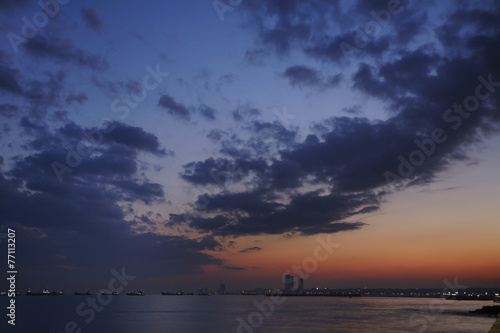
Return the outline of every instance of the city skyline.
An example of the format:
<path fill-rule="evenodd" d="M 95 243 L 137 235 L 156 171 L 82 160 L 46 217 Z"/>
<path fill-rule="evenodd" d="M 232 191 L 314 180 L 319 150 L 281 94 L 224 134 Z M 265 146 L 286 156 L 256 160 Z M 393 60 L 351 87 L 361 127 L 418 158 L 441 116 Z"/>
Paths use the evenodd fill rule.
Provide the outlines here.
<path fill-rule="evenodd" d="M 229 290 L 284 287 L 286 274 L 302 280 L 303 288 L 446 288 L 445 280 L 471 287 L 500 288 L 499 164 L 500 33 L 498 1 L 426 1 L 419 3 L 401 0 L 313 1 L 152 1 L 140 4 L 126 0 L 76 2 L 44 0 L 40 1 L 3 1 L 0 7 L 2 17 L 0 55 L 0 248 L 7 249 L 7 229 L 16 230 L 17 289 L 102 290 L 119 271 L 135 277 L 126 288 L 159 291 L 218 289 L 222 283 Z"/>

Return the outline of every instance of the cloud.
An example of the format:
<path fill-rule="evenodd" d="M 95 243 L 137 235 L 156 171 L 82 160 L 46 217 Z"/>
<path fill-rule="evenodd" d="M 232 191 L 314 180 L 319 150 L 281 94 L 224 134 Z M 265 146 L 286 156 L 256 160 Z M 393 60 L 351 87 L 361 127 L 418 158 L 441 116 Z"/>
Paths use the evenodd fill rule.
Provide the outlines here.
<path fill-rule="evenodd" d="M 215 129 L 213 129 L 208 133 L 206 137 L 213 141 L 213 142 L 217 142 L 221 140 L 224 136 L 228 135 L 228 133 L 224 131 Z"/>
<path fill-rule="evenodd" d="M 5 117 L 10 118 L 20 113 L 20 108 L 16 105 L 5 103 L 4 104 L 0 104 L 0 115 L 1 115 Z"/>
<path fill-rule="evenodd" d="M 223 186 L 227 183 L 236 182 L 240 181 L 244 176 L 248 175 L 250 171 L 263 170 L 267 166 L 263 160 L 248 161 L 243 159 L 239 160 L 231 160 L 223 158 L 213 159 L 215 158 L 209 158 L 204 161 L 194 162 L 189 163 L 183 166 L 184 172 L 180 175 L 183 179 L 193 184 L 200 185 L 217 184 L 215 185 Z"/>
<path fill-rule="evenodd" d="M 322 25 L 323 17 L 323 13 L 317 10 L 317 1 L 305 2 L 293 1 L 279 2 L 256 1 L 242 5 L 250 16 L 249 25 L 257 30 L 260 41 L 267 47 L 272 49 L 279 54 L 287 53 L 296 43 L 306 40 L 311 36 L 312 29 Z M 265 17 L 274 17 L 275 19 L 271 22 L 266 22 Z M 318 24 L 311 24 L 314 20 Z"/>
<path fill-rule="evenodd" d="M 210 120 L 216 120 L 216 118 L 215 113 L 216 113 L 215 109 L 212 108 L 204 104 L 202 104 L 199 108 L 200 113 L 205 119 Z"/>
<path fill-rule="evenodd" d="M 128 147 L 150 152 L 159 156 L 165 156 L 168 152 L 161 148 L 157 137 L 153 134 L 146 132 L 141 128 L 128 125 L 121 123 L 115 121 L 108 126 L 113 129 L 109 134 L 106 134 L 106 139 L 119 143 Z M 174 154 L 170 150 L 168 154 Z"/>
<path fill-rule="evenodd" d="M 321 73 L 314 69 L 310 68 L 306 66 L 299 65 L 295 65 L 287 68 L 281 75 L 285 78 L 289 80 L 289 83 L 293 86 L 300 86 L 298 87 L 307 86 L 321 88 L 329 88 L 337 86 L 340 82 L 343 76 L 342 74 L 338 74 L 334 76 L 328 76 L 324 77 Z"/>
<path fill-rule="evenodd" d="M 223 266 L 223 261 L 202 252 L 206 250 L 218 250 L 222 245 L 211 236 L 192 239 L 182 236 L 170 236 L 155 234 L 157 224 L 162 223 L 161 216 L 146 215 L 139 213 L 134 205 L 138 203 L 142 206 L 165 201 L 163 186 L 146 178 L 139 168 L 138 151 L 156 153 L 164 152 L 155 136 L 141 128 L 115 122 L 109 124 L 115 128 L 112 133 L 104 133 L 98 128 L 84 128 L 70 121 L 55 129 L 42 125 L 37 126 L 25 118 L 23 129 L 29 138 L 25 152 L 14 159 L 10 170 L 0 170 L 0 195 L 3 199 L 0 203 L 0 225 L 7 225 L 20 231 L 19 240 L 31 245 L 19 250 L 19 254 L 28 269 L 30 275 L 50 271 L 51 282 L 63 285 L 68 279 L 76 283 L 82 283 L 86 280 L 107 279 L 111 268 L 126 267 L 128 273 L 141 272 L 141 278 L 161 276 L 202 273 L 205 265 Z M 62 182 L 57 179 L 53 167 L 56 161 L 72 171 L 64 173 Z M 70 266 L 79 269 L 67 271 Z M 103 134 L 102 139 L 97 133 Z"/>
<path fill-rule="evenodd" d="M 84 21 L 85 22 L 87 27 L 94 30 L 99 33 L 102 31 L 103 24 L 98 11 L 93 8 L 87 8 L 83 7 L 80 12 Z"/>
<path fill-rule="evenodd" d="M 207 205 L 200 210 L 204 213 L 219 214 L 212 218 L 198 216 L 192 219 L 190 226 L 205 232 L 223 236 L 236 236 L 266 234 L 282 234 L 288 232 L 311 234 L 326 232 L 335 232 L 359 229 L 365 223 L 357 222 L 343 222 L 346 218 L 375 211 L 381 203 L 375 193 L 355 194 L 347 194 L 335 193 L 324 195 L 317 191 L 308 192 L 301 194 L 292 195 L 289 202 L 285 204 L 272 202 L 273 192 L 266 191 L 261 188 L 260 189 L 244 193 L 224 193 L 208 197 Z"/>
<path fill-rule="evenodd" d="M 327 2 L 322 0 L 302 1 L 289 1 L 285 4 L 276 4 L 260 0 L 243 5 L 248 22 L 247 27 L 255 32 L 257 44 L 260 50 L 264 45 L 267 51 L 281 57 L 297 51 L 302 53 L 307 57 L 328 62 L 346 64 L 345 60 L 357 59 L 368 56 L 378 60 L 385 54 L 391 54 L 401 47 L 405 47 L 423 33 L 427 33 L 428 19 L 425 9 L 409 2 L 401 2 L 399 10 L 387 19 L 381 12 L 387 11 L 389 2 L 384 0 L 377 1 Z M 252 48 L 248 53 L 251 60 Z M 377 13 L 383 18 L 376 18 Z M 265 20 L 270 16 L 273 20 Z"/>
<path fill-rule="evenodd" d="M 241 253 L 251 252 L 254 251 L 258 251 L 262 250 L 262 248 L 257 246 L 253 246 L 255 247 L 246 248 L 239 251 Z"/>
<path fill-rule="evenodd" d="M 246 120 L 250 118 L 253 118 L 261 115 L 261 112 L 256 108 L 251 107 L 248 105 L 242 105 L 232 112 L 233 119 L 236 121 L 240 122 Z"/>
<path fill-rule="evenodd" d="M 362 107 L 359 105 L 353 105 L 355 106 L 347 107 L 343 108 L 342 111 L 348 114 L 355 115 L 359 115 L 362 111 Z"/>
<path fill-rule="evenodd" d="M 78 48 L 74 45 L 73 41 L 69 40 L 58 39 L 53 37 L 49 39 L 39 34 L 34 37 L 27 40 L 25 47 L 27 53 L 35 57 L 43 58 L 47 58 L 64 62 L 71 62 L 80 66 L 87 67 L 96 70 L 104 70 L 109 68 L 107 61 L 100 56 L 92 54 L 88 52 Z"/>
<path fill-rule="evenodd" d="M 350 79 L 352 90 L 384 103 L 387 117 L 379 121 L 358 116 L 360 106 L 344 109 L 350 116 L 334 116 L 312 125 L 312 131 L 300 139 L 296 131 L 284 129 L 280 124 L 261 121 L 249 121 L 237 112 L 235 120 L 247 120 L 245 127 L 248 135 L 238 134 L 224 136 L 219 138 L 220 152 L 227 158 L 211 158 L 186 164 L 182 177 L 192 184 L 205 185 L 213 181 L 209 175 L 221 175 L 223 190 L 202 195 L 194 207 L 186 216 L 188 225 L 203 232 L 223 236 L 235 236 L 265 234 L 314 234 L 356 230 L 364 226 L 363 216 L 377 211 L 391 191 L 438 181 L 441 174 L 458 161 L 467 161 L 469 149 L 500 128 L 500 119 L 497 108 L 500 98 L 496 88 L 500 79 L 500 70 L 497 60 L 500 56 L 500 30 L 490 22 L 485 11 L 475 9 L 463 14 L 460 9 L 435 30 L 438 38 L 433 42 L 446 44 L 447 36 L 451 36 L 453 31 L 460 31 L 461 46 L 442 54 L 430 42 L 415 48 L 402 47 L 397 50 L 382 48 L 376 52 L 395 52 L 394 56 L 369 58 L 355 66 Z M 282 74 L 293 84 L 315 85 L 324 83 L 316 70 L 306 66 L 291 66 Z M 402 159 L 409 160 L 415 150 L 421 151 L 421 160 L 405 175 L 399 172 Z M 299 5 L 291 1 L 288 5 L 266 5 L 263 11 L 272 9 L 279 15 L 289 16 Z M 485 93 L 489 86 L 483 81 L 490 81 L 490 93 L 484 102 L 472 102 L 479 85 Z M 443 142 L 430 143 L 429 139 L 437 128 L 447 137 Z M 400 176 L 392 183 L 388 183 L 387 172 Z M 405 33 L 406 39 L 421 32 L 417 28 Z M 225 170 L 225 165 L 239 165 L 238 172 Z M 399 35 L 387 34 L 387 42 L 393 39 L 397 46 Z M 368 54 L 377 49 L 377 42 L 373 41 Z M 286 47 L 298 47 L 291 38 Z M 422 12 L 415 12 L 413 18 L 417 19 Z M 461 22 L 465 22 L 466 28 L 460 29 Z M 470 103 L 460 108 L 461 103 Z"/>
<path fill-rule="evenodd" d="M 32 104 L 32 110 L 42 115 L 47 113 L 46 108 L 60 105 L 61 93 L 64 87 L 64 83 L 67 75 L 61 71 L 57 72 L 48 72 L 44 73 L 47 78 L 46 82 L 37 79 L 26 83 L 26 87 L 24 89 L 24 95 Z M 30 114 L 34 116 L 33 112 Z"/>
<path fill-rule="evenodd" d="M 21 87 L 18 82 L 17 79 L 19 75 L 19 71 L 14 69 L 13 69 L 3 66 L 0 65 L 0 89 L 2 89 L 10 92 L 16 94 L 20 94 L 23 92 Z"/>
<path fill-rule="evenodd" d="M 16 94 L 22 94 L 23 91 L 18 82 L 18 79 L 20 75 L 20 71 L 15 69 L 10 68 L 4 65 L 0 65 L 0 89 Z"/>
<path fill-rule="evenodd" d="M 245 54 L 245 59 L 250 65 L 259 66 L 263 65 L 264 59 L 265 57 L 269 55 L 267 51 L 264 49 L 258 49 L 254 50 L 247 50 Z"/>
<path fill-rule="evenodd" d="M 4 10 L 11 10 L 25 6 L 29 3 L 29 0 L 4 0 L 0 2 L 0 8 Z"/>
<path fill-rule="evenodd" d="M 168 113 L 179 119 L 186 120 L 190 120 L 190 112 L 187 107 L 175 101 L 174 98 L 166 94 L 165 94 L 160 97 L 160 99 L 158 105 L 163 108 L 166 109 Z"/>
<path fill-rule="evenodd" d="M 236 79 L 237 78 L 236 75 L 229 73 L 231 74 L 227 74 L 220 76 L 215 84 L 215 91 L 220 92 L 222 89 L 222 87 L 231 85 Z"/>
<path fill-rule="evenodd" d="M 77 94 L 71 94 L 67 96 L 66 101 L 67 104 L 71 104 L 74 102 L 81 104 L 85 103 L 88 99 L 88 96 L 84 93 L 81 93 Z"/>

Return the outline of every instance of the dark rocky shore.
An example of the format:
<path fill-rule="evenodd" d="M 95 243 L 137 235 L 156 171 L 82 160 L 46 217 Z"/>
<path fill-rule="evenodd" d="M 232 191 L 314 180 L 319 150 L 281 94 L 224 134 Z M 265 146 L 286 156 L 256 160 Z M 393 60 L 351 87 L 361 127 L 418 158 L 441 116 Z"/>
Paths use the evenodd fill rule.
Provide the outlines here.
<path fill-rule="evenodd" d="M 474 310 L 475 311 L 471 311 L 468 313 L 479 315 L 498 316 L 498 315 L 500 312 L 500 306 L 494 305 L 496 306 L 484 306 L 480 309 Z"/>

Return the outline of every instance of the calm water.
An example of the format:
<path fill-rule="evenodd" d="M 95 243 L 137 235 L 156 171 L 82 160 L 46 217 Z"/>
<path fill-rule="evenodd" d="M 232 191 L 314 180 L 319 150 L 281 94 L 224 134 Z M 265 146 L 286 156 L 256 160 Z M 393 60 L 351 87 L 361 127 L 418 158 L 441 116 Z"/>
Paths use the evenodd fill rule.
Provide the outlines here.
<path fill-rule="evenodd" d="M 85 302 L 86 296 L 67 295 L 55 297 L 34 297 L 18 296 L 17 301 L 17 312 L 15 329 L 6 324 L 5 308 L 7 297 L 1 299 L 2 315 L 1 332 L 51 332 L 56 333 L 65 332 L 66 323 L 73 321 L 79 327 L 72 327 L 69 323 L 67 332 L 92 332 L 149 333 L 172 332 L 180 333 L 203 332 L 213 333 L 218 332 L 267 332 L 271 333 L 294 332 L 451 332 L 475 333 L 487 332 L 495 320 L 494 318 L 470 316 L 466 312 L 494 303 L 475 301 L 445 301 L 437 299 L 387 298 L 368 298 L 288 297 L 280 304 L 274 304 L 274 310 L 269 307 L 270 298 L 263 296 L 158 296 L 150 295 L 133 297 L 122 295 L 113 297 L 108 305 L 104 306 L 101 312 L 95 311 L 95 318 L 91 318 L 91 312 L 87 306 L 80 308 L 82 315 L 77 314 L 76 310 L 81 302 Z M 254 303 L 266 305 L 259 311 Z"/>

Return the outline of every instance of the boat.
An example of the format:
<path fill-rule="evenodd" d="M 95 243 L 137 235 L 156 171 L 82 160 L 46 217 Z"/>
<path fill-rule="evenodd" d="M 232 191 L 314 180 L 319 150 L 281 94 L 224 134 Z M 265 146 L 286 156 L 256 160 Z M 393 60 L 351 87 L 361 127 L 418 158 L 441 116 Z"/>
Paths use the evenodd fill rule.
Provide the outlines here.
<path fill-rule="evenodd" d="M 36 292 L 32 292 L 29 288 L 28 291 L 26 293 L 27 296 L 49 296 L 64 295 L 64 293 L 63 291 L 57 292 L 53 291 L 51 292 L 46 288 L 44 289 Z"/>
<path fill-rule="evenodd" d="M 181 291 L 176 292 L 178 293 L 163 292 L 161 292 L 161 295 L 183 295 L 183 292 Z"/>
<path fill-rule="evenodd" d="M 119 292 L 103 291 L 102 292 L 101 290 L 100 295 L 111 296 L 116 296 L 120 294 Z"/>
<path fill-rule="evenodd" d="M 496 303 L 500 303 L 500 293 L 495 293 L 495 295 L 493 301 Z"/>
<path fill-rule="evenodd" d="M 85 292 L 76 292 L 75 290 L 74 295 L 79 295 L 83 296 L 86 295 L 90 295 L 93 294 L 89 291 Z"/>
<path fill-rule="evenodd" d="M 140 290 L 138 291 L 127 292 L 126 295 L 131 296 L 143 296 L 145 295 L 144 291 Z"/>

